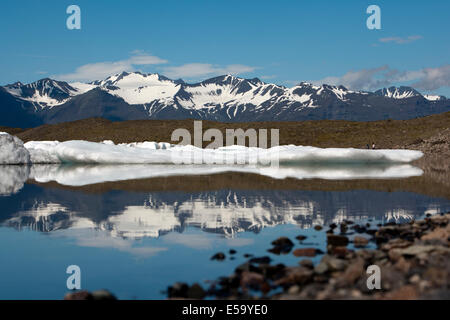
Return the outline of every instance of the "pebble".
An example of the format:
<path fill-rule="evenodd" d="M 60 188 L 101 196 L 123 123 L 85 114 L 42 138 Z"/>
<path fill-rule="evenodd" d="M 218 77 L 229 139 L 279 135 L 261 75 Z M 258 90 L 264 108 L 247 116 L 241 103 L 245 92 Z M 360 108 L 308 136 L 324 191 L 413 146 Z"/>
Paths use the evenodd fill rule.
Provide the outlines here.
<path fill-rule="evenodd" d="M 192 299 L 203 299 L 206 295 L 206 293 L 204 289 L 197 283 L 195 283 L 188 289 L 187 294 L 187 298 Z"/>
<path fill-rule="evenodd" d="M 211 260 L 223 261 L 226 257 L 224 253 L 220 252 L 218 253 L 217 253 L 211 257 Z"/>
<path fill-rule="evenodd" d="M 251 263 L 260 264 L 269 264 L 272 260 L 271 258 L 267 256 L 262 256 L 264 257 L 258 257 L 252 258 L 248 261 Z"/>
<path fill-rule="evenodd" d="M 294 246 L 294 244 L 289 238 L 285 237 L 280 237 L 272 242 L 272 245 L 277 246 Z"/>
<path fill-rule="evenodd" d="M 302 266 L 309 269 L 313 269 L 314 268 L 314 264 L 313 264 L 312 260 L 308 259 L 303 259 L 298 263 Z"/>
<path fill-rule="evenodd" d="M 316 249 L 314 248 L 300 248 L 302 249 L 297 249 L 293 251 L 293 255 L 297 257 L 312 257 L 316 256 Z"/>
<path fill-rule="evenodd" d="M 336 246 L 347 246 L 347 245 L 349 241 L 347 237 L 346 236 L 338 235 L 334 235 L 328 234 L 327 237 L 327 242 L 329 245 Z"/>
<path fill-rule="evenodd" d="M 369 242 L 367 238 L 362 237 L 358 236 L 355 236 L 353 239 L 354 246 L 357 247 L 363 247 L 367 246 Z"/>

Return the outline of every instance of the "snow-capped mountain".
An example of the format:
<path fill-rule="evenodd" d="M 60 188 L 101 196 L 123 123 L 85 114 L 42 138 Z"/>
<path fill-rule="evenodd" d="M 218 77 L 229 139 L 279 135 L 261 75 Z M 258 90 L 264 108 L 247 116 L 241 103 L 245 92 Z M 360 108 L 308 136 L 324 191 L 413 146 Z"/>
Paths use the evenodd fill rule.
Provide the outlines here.
<path fill-rule="evenodd" d="M 5 90 L 15 97 L 32 103 L 36 107 L 42 108 L 60 105 L 69 100 L 68 99 L 81 92 L 69 85 L 67 82 L 57 81 L 47 78 L 25 85 L 20 82 L 4 86 Z"/>
<path fill-rule="evenodd" d="M 394 87 L 384 88 L 376 91 L 375 94 L 376 94 L 387 97 L 397 99 L 404 99 L 414 97 L 420 97 L 421 95 L 419 92 L 414 89 L 410 87 L 400 86 L 402 87 Z"/>
<path fill-rule="evenodd" d="M 450 100 L 440 96 L 424 96 L 411 87 L 390 87 L 373 92 L 353 91 L 341 86 L 319 85 L 303 82 L 290 88 L 265 82 L 258 79 L 245 79 L 229 75 L 219 76 L 192 85 L 180 80 L 173 80 L 158 74 L 145 74 L 138 72 L 123 72 L 105 79 L 86 83 L 69 83 L 48 79 L 44 79 L 25 85 L 19 82 L 0 88 L 0 113 L 5 115 L 4 120 L 0 125 L 22 126 L 26 123 L 35 123 L 34 118 L 38 118 L 41 123 L 53 123 L 69 121 L 92 117 L 102 117 L 115 120 L 150 119 L 195 119 L 242 122 L 247 121 L 284 121 L 334 119 L 365 121 L 385 119 L 408 119 L 443 112 L 450 110 Z M 11 116 L 10 112 L 21 113 L 19 118 Z"/>

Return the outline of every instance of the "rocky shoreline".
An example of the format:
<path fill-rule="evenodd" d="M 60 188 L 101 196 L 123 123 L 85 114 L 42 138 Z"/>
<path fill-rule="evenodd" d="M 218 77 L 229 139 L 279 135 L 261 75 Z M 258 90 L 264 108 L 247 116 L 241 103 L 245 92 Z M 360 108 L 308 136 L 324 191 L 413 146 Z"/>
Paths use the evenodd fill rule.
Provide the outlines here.
<path fill-rule="evenodd" d="M 357 224 L 350 221 L 343 221 L 340 225 L 332 224 L 328 230 L 317 227 L 316 232 L 327 232 L 327 253 L 313 247 L 295 249 L 294 241 L 301 244 L 307 237 L 300 235 L 294 240 L 282 237 L 273 242 L 273 247 L 267 251 L 276 254 L 292 254 L 299 258 L 299 266 L 288 266 L 273 263 L 270 257 L 252 257 L 245 263 L 237 267 L 230 276 L 220 278 L 204 286 L 197 284 L 176 283 L 168 288 L 167 295 L 169 299 L 202 299 L 206 298 L 227 299 L 402 299 L 450 299 L 450 250 L 449 246 L 450 236 L 450 213 L 432 216 L 428 215 L 425 219 L 402 224 L 388 223 L 383 225 Z M 381 289 L 369 289 L 368 281 L 372 281 L 368 272 L 368 266 L 379 266 Z M 218 253 L 213 258 L 220 261 L 226 258 L 226 253 Z M 309 258 L 322 255 L 320 262 L 316 264 Z M 354 249 L 350 249 L 348 244 L 353 244 Z M 368 246 L 377 247 L 369 250 Z"/>

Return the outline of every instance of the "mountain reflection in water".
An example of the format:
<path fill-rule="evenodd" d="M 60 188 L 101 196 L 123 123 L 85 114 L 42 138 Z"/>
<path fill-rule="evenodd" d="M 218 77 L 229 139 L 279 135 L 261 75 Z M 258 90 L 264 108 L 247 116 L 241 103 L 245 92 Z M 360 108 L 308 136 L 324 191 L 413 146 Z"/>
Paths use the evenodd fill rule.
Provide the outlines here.
<path fill-rule="evenodd" d="M 136 190 L 130 191 L 120 189 L 94 193 L 75 188 L 67 188 L 63 186 L 82 186 L 101 182 L 164 176 L 168 179 L 180 179 L 179 174 L 197 175 L 211 173 L 218 174 L 230 168 L 219 167 L 138 165 L 128 166 L 8 166 L 0 168 L 1 176 L 0 191 L 4 196 L 0 198 L 1 207 L 0 224 L 18 229 L 27 228 L 43 232 L 51 232 L 57 230 L 86 228 L 105 231 L 112 237 L 135 239 L 147 237 L 159 237 L 172 232 L 181 232 L 191 225 L 206 232 L 218 233 L 230 238 L 244 231 L 259 232 L 264 228 L 288 223 L 305 229 L 317 224 L 327 224 L 348 219 L 406 220 L 425 213 L 435 213 L 450 209 L 448 201 L 409 192 L 384 192 L 368 190 L 331 191 L 311 190 L 277 190 L 275 185 L 273 189 L 257 190 L 225 188 L 214 190 L 188 191 L 157 191 L 148 192 Z M 386 178 L 421 174 L 421 170 L 410 165 L 372 166 L 310 166 L 273 168 L 271 172 L 300 179 L 321 176 L 345 179 L 375 176 Z M 269 168 L 234 168 L 238 177 L 240 172 L 252 172 Z M 40 182 L 57 181 L 52 186 L 24 183 L 28 180 Z"/>

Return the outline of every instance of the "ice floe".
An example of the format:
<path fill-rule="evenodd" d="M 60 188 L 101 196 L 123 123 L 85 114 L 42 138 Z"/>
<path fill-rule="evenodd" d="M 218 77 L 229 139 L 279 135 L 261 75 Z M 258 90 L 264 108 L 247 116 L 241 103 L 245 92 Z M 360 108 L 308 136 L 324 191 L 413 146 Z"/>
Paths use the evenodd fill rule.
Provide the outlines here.
<path fill-rule="evenodd" d="M 286 163 L 290 164 L 297 163 L 409 163 L 422 157 L 423 153 L 419 151 L 397 149 L 399 150 L 372 150 L 349 148 L 323 148 L 289 145 L 273 147 L 268 149 L 256 148 L 250 148 L 242 146 L 231 146 L 214 149 L 203 149 L 192 146 L 173 145 L 168 143 L 144 142 L 115 145 L 108 141 L 101 143 L 82 141 L 68 141 L 64 142 L 48 141 L 33 141 L 25 144 L 30 153 L 32 163 L 74 163 L 97 164 L 227 164 L 231 165 L 238 164 L 261 164 L 265 165 L 277 163 Z"/>
<path fill-rule="evenodd" d="M 22 141 L 16 137 L 4 132 L 0 132 L 0 164 L 26 164 L 30 162 L 30 156 Z"/>

